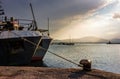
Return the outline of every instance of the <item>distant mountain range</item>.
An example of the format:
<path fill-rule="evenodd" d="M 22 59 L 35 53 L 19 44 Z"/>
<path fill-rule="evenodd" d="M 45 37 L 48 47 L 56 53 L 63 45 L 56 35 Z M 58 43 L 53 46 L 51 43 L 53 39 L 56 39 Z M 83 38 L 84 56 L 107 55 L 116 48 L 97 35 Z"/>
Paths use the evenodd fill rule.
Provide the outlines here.
<path fill-rule="evenodd" d="M 59 40 L 53 40 L 53 42 L 82 42 L 86 43 L 90 42 L 88 43 L 101 42 L 108 42 L 108 40 L 96 37 L 91 37 L 93 36 L 89 37 L 85 37 L 77 39 L 71 39 Z"/>
<path fill-rule="evenodd" d="M 111 39 L 109 40 L 97 37 L 89 36 L 90 37 L 85 37 L 77 39 L 72 39 L 58 40 L 53 40 L 53 42 L 74 42 L 87 43 L 108 43 L 110 41 L 112 43 L 120 43 L 120 39 Z"/>
<path fill-rule="evenodd" d="M 74 41 L 83 42 L 107 42 L 108 40 L 102 38 L 94 37 L 85 37 L 81 38 Z"/>
<path fill-rule="evenodd" d="M 120 39 L 113 39 L 109 40 L 97 37 L 89 36 L 90 37 L 85 37 L 77 39 L 72 39 L 58 40 L 53 40 L 53 42 L 74 42 L 87 43 L 108 43 L 110 41 L 112 43 L 120 43 Z"/>
<path fill-rule="evenodd" d="M 113 39 L 109 41 L 112 43 L 120 43 L 120 39 Z"/>

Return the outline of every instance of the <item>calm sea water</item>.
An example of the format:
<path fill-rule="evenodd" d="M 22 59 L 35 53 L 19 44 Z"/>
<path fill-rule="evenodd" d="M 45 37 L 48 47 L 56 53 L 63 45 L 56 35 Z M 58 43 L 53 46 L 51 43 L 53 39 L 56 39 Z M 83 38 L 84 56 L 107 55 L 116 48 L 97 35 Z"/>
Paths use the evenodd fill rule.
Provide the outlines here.
<path fill-rule="evenodd" d="M 90 59 L 92 62 L 92 68 L 99 69 L 107 71 L 116 73 L 120 73 L 120 45 L 118 44 L 77 44 L 72 46 L 68 45 L 52 45 L 49 47 L 49 51 L 53 52 L 68 59 L 73 61 L 77 63 L 82 59 Z M 46 56 L 45 54 L 44 63 L 46 64 L 50 67 L 65 68 L 77 68 L 79 67 L 75 65 L 58 57 L 51 54 L 52 53 L 47 52 Z"/>

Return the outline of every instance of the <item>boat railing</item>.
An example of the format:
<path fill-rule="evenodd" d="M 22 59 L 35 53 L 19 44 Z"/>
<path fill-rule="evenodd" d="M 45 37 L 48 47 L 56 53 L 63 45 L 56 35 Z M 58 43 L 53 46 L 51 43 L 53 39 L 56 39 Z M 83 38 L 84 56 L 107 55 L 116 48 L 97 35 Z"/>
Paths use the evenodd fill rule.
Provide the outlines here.
<path fill-rule="evenodd" d="M 5 19 L 0 20 L 0 26 L 1 30 L 24 30 L 22 29 L 27 30 L 32 30 L 34 26 L 34 21 L 33 20 L 23 19 L 13 19 L 13 17 L 9 18 L 9 19 L 6 17 L 3 18 Z"/>

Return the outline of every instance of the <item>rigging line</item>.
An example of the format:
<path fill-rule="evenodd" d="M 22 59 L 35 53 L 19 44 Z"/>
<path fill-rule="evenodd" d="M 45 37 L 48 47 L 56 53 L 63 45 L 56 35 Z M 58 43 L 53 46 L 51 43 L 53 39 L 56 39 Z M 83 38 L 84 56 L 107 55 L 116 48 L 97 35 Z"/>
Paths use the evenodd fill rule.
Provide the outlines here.
<path fill-rule="evenodd" d="M 71 60 L 65 58 L 59 55 L 52 52 L 48 50 L 49 54 L 50 53 L 54 55 L 63 59 L 76 65 L 80 67 L 84 67 L 83 66 L 82 64 L 78 64 L 74 62 Z M 23 37 L 22 38 L 21 36 L 13 32 L 12 33 L 16 34 L 16 35 L 21 37 L 21 40 L 22 39 L 36 46 L 38 45 L 37 44 Z M 47 49 L 43 48 L 43 47 L 39 45 L 37 46 L 44 50 L 47 51 Z"/>
<path fill-rule="evenodd" d="M 37 50 L 42 39 L 42 37 L 41 37 L 37 44 L 35 49 L 34 52 L 33 56 L 34 56 Z"/>

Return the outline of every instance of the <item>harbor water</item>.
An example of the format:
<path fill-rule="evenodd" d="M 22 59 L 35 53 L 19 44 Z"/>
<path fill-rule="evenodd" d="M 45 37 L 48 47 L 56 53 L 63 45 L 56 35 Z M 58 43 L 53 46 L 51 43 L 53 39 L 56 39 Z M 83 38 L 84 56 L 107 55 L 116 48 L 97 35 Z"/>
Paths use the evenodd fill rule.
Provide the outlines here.
<path fill-rule="evenodd" d="M 76 44 L 74 45 L 52 45 L 49 47 L 49 51 L 54 52 L 54 53 L 66 58 L 73 61 L 74 62 L 79 64 L 79 61 L 82 59 L 88 59 L 92 61 L 92 68 L 97 69 L 104 70 L 110 72 L 118 73 L 119 75 L 120 71 L 120 45 L 118 44 Z M 60 68 L 78 68 L 78 66 L 69 62 L 54 55 L 48 52 L 47 53 L 44 58 L 44 62 L 47 66 L 51 67 Z"/>

